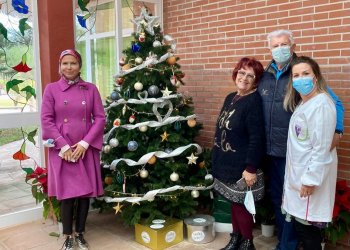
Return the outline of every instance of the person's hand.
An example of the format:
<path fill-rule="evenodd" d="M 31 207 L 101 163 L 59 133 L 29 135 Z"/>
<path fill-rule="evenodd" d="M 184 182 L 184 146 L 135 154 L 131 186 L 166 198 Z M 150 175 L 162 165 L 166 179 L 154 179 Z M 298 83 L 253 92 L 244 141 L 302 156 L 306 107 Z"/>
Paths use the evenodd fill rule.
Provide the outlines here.
<path fill-rule="evenodd" d="M 67 161 L 70 162 L 71 162 L 73 158 L 72 157 L 72 153 L 73 153 L 71 148 L 69 148 L 69 149 L 65 151 L 62 155 L 62 158 Z"/>
<path fill-rule="evenodd" d="M 72 156 L 72 158 L 76 161 L 78 161 L 79 158 L 83 159 L 85 155 L 86 149 L 78 143 L 77 143 L 71 147 L 74 149 Z"/>
<path fill-rule="evenodd" d="M 300 192 L 300 196 L 301 198 L 303 197 L 307 197 L 313 194 L 315 187 L 316 186 L 310 186 L 302 185 Z"/>
<path fill-rule="evenodd" d="M 333 137 L 333 138 L 330 150 L 331 151 L 336 147 L 338 146 L 341 139 L 341 135 L 337 133 L 335 133 Z"/>
<path fill-rule="evenodd" d="M 245 170 L 242 174 L 242 176 L 245 180 L 247 184 L 247 186 L 251 186 L 255 183 L 257 179 L 257 175 L 254 173 L 255 174 L 249 173 L 249 172 Z"/>

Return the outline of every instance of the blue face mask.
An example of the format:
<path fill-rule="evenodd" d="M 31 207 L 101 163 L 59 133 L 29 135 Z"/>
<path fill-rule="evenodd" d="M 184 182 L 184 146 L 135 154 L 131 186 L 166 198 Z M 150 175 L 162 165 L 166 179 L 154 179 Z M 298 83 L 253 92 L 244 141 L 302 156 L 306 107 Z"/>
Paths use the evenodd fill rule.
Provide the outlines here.
<path fill-rule="evenodd" d="M 290 46 L 280 46 L 282 47 L 278 47 L 271 50 L 273 59 L 279 64 L 282 64 L 288 61 L 290 58 L 291 57 Z"/>
<path fill-rule="evenodd" d="M 302 95 L 305 95 L 303 96 L 310 94 L 314 87 L 313 78 L 314 77 L 301 77 L 293 79 L 293 81 L 292 85 L 295 90 Z"/>

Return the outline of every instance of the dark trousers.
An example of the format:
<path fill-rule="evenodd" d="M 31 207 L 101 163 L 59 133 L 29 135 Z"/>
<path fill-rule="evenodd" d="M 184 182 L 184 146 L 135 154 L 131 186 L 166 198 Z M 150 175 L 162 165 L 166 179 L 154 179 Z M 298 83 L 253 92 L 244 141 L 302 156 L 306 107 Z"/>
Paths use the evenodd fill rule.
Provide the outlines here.
<path fill-rule="evenodd" d="M 285 217 L 282 213 L 281 210 L 283 191 L 284 179 L 286 162 L 286 158 L 280 157 L 269 156 L 267 164 L 268 182 L 269 183 L 268 190 L 273 206 L 275 214 L 276 225 L 277 227 L 279 244 L 276 249 L 287 250 L 295 250 L 298 242 L 296 233 L 294 223 L 289 223 L 285 221 Z"/>
<path fill-rule="evenodd" d="M 253 217 L 245 207 L 244 205 L 236 203 L 232 203 L 231 208 L 231 215 L 233 231 L 234 233 L 238 233 L 243 236 L 244 239 L 253 239 L 253 235 L 252 235 L 254 223 L 253 221 Z"/>
<path fill-rule="evenodd" d="M 85 226 L 89 208 L 90 203 L 90 199 L 88 198 L 73 198 L 69 199 L 61 200 L 61 216 L 63 227 L 63 234 L 67 235 L 71 235 L 73 232 L 73 223 L 74 213 L 76 210 L 75 217 L 76 222 L 75 227 L 75 232 L 79 233 L 83 233 L 85 230 Z"/>
<path fill-rule="evenodd" d="M 305 225 L 296 221 L 295 222 L 295 227 L 298 237 L 300 241 L 303 245 L 303 250 L 320 250 L 322 249 L 321 244 L 322 240 L 321 231 L 320 229 L 314 226 L 310 225 Z"/>

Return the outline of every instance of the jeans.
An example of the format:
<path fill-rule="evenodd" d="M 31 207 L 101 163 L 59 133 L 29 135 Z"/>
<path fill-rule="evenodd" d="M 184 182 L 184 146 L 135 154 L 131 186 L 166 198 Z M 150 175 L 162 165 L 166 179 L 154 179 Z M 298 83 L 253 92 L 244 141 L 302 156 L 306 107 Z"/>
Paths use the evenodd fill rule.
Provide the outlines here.
<path fill-rule="evenodd" d="M 76 206 L 76 217 L 75 232 L 79 233 L 83 233 L 85 230 L 85 226 L 89 208 L 90 203 L 90 199 L 88 198 L 70 198 L 72 199 L 67 199 L 61 200 L 61 216 L 63 227 L 63 234 L 67 235 L 71 235 L 73 232 L 73 216 L 74 218 L 75 204 Z"/>
<path fill-rule="evenodd" d="M 269 182 L 268 191 L 274 208 L 276 224 L 278 232 L 278 237 L 279 243 L 276 249 L 285 250 L 295 250 L 298 242 L 293 222 L 285 222 L 285 216 L 282 214 L 281 209 L 283 192 L 284 178 L 285 172 L 286 158 L 280 157 L 269 156 L 267 170 Z"/>

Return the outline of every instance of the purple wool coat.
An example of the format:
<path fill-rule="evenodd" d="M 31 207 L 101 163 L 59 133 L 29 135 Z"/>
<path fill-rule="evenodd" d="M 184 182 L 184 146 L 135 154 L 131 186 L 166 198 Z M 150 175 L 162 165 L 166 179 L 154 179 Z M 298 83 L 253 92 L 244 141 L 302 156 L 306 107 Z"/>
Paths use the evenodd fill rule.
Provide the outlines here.
<path fill-rule="evenodd" d="M 48 196 L 56 196 L 58 200 L 76 197 L 95 197 L 103 194 L 99 153 L 101 150 L 103 142 L 103 134 L 105 123 L 105 117 L 103 105 L 98 91 L 95 85 L 81 80 L 75 84 L 70 85 L 62 77 L 59 81 L 48 84 L 44 92 L 42 104 L 41 116 L 42 134 L 43 140 L 54 139 L 55 147 L 49 148 L 48 169 Z M 73 146 L 73 145 L 83 140 L 89 144 L 84 159 L 79 159 L 76 163 L 64 161 L 59 155 L 60 149 L 65 145 Z"/>

